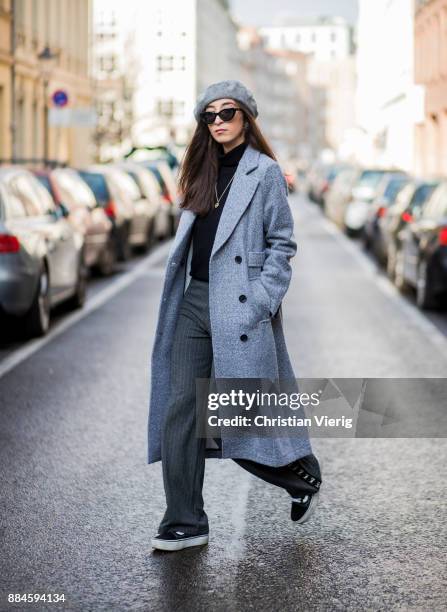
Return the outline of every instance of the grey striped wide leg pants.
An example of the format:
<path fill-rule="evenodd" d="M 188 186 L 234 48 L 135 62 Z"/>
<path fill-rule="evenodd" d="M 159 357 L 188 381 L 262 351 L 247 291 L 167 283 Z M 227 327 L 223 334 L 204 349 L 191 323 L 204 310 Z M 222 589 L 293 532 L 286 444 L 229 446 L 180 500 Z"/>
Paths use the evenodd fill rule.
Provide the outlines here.
<path fill-rule="evenodd" d="M 167 507 L 158 531 L 170 528 L 183 530 L 191 534 L 202 533 L 208 529 L 208 518 L 205 511 L 202 494 L 205 466 L 205 438 L 196 438 L 196 378 L 210 378 L 213 374 L 213 358 L 209 309 L 209 283 L 192 278 L 184 295 L 179 314 L 171 354 L 171 386 L 170 397 L 163 422 L 161 450 L 163 478 Z M 285 489 L 294 497 L 307 493 L 315 493 L 318 489 L 300 478 L 287 467 L 273 467 L 242 459 L 233 459 L 243 468 L 270 483 Z M 314 454 L 300 459 L 301 464 L 308 473 L 321 480 L 320 467 Z"/>

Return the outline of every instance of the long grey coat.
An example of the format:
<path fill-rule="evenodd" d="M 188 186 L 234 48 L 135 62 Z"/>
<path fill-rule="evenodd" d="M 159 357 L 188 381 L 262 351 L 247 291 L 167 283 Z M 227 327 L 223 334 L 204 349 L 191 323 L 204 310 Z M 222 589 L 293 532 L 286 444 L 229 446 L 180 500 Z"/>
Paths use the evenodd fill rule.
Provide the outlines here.
<path fill-rule="evenodd" d="M 248 144 L 239 162 L 218 226 L 209 262 L 209 304 L 212 335 L 214 377 L 219 378 L 254 378 L 291 379 L 295 378 L 283 335 L 281 303 L 288 289 L 291 277 L 290 258 L 295 255 L 297 248 L 293 235 L 293 219 L 288 202 L 286 181 L 277 162 Z M 188 210 L 184 210 L 169 254 L 151 360 L 151 383 L 148 428 L 148 464 L 161 460 L 161 428 L 164 410 L 168 403 L 170 387 L 170 352 L 181 300 L 191 278 L 189 274 L 192 251 L 192 227 L 196 214 Z M 266 465 L 277 466 L 283 465 L 312 452 L 306 430 L 304 437 L 284 437 L 246 436 L 222 439 L 221 450 L 211 438 L 207 439 L 206 457 L 249 459 Z M 248 296 L 245 302 L 238 300 L 241 294 Z"/>

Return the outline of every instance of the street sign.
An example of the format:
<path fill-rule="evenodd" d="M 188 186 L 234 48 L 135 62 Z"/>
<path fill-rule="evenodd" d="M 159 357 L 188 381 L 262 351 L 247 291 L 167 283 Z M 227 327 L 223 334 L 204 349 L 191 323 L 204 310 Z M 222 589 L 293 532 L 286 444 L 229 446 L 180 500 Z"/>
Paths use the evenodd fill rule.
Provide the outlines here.
<path fill-rule="evenodd" d="M 63 107 L 67 105 L 68 103 L 68 95 L 66 91 L 60 89 L 53 92 L 52 96 L 52 100 L 55 106 L 58 107 Z"/>
<path fill-rule="evenodd" d="M 68 127 L 75 126 L 84 127 L 95 126 L 97 122 L 97 114 L 94 108 L 90 107 L 82 107 L 78 108 L 49 108 L 48 119 L 49 125 L 56 126 L 63 126 Z"/>

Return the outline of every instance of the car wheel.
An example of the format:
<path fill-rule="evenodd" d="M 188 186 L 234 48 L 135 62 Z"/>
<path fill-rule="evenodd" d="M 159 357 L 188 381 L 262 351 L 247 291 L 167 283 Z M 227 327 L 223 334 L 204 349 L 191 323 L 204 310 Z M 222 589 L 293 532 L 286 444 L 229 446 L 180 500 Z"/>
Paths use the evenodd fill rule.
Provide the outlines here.
<path fill-rule="evenodd" d="M 130 260 L 132 253 L 132 248 L 129 240 L 130 234 L 130 221 L 126 226 L 123 232 L 123 237 L 122 237 L 120 253 L 119 259 L 122 263 Z"/>
<path fill-rule="evenodd" d="M 360 232 L 359 230 L 355 230 L 345 225 L 344 225 L 343 229 L 346 236 L 354 238 L 359 236 Z"/>
<path fill-rule="evenodd" d="M 390 246 L 388 249 L 387 253 L 387 257 L 386 272 L 388 277 L 393 281 L 395 280 L 396 254 L 396 252 L 395 247 Z"/>
<path fill-rule="evenodd" d="M 437 299 L 433 294 L 431 290 L 430 275 L 428 271 L 428 263 L 424 260 L 419 263 L 418 269 L 416 291 L 416 300 L 418 307 L 424 310 L 435 309 L 439 307 L 439 303 Z"/>
<path fill-rule="evenodd" d="M 32 304 L 28 312 L 24 318 L 24 325 L 26 333 L 29 337 L 43 336 L 48 332 L 50 320 L 50 284 L 48 271 L 44 263 L 40 272 L 37 290 Z"/>
<path fill-rule="evenodd" d="M 78 269 L 76 288 L 74 295 L 66 301 L 66 305 L 68 309 L 75 309 L 80 308 L 84 305 L 86 297 L 87 285 L 88 273 L 88 269 L 85 263 L 84 259 L 83 254 L 81 254 Z"/>
<path fill-rule="evenodd" d="M 95 267 L 102 276 L 107 276 L 111 275 L 114 271 L 117 258 L 116 251 L 116 246 L 114 238 L 110 235 L 105 248 L 103 252 L 99 263 Z"/>
<path fill-rule="evenodd" d="M 154 245 L 155 241 L 155 220 L 156 219 L 152 218 L 148 225 L 145 242 L 142 244 L 139 250 L 143 253 L 148 253 Z"/>
<path fill-rule="evenodd" d="M 407 293 L 411 287 L 406 280 L 404 274 L 404 255 L 402 250 L 398 249 L 396 253 L 395 264 L 394 283 L 398 290 L 403 293 Z"/>
<path fill-rule="evenodd" d="M 363 232 L 362 231 L 361 236 L 363 248 L 366 251 L 370 251 L 371 249 L 371 240 L 369 235 L 364 229 Z"/>

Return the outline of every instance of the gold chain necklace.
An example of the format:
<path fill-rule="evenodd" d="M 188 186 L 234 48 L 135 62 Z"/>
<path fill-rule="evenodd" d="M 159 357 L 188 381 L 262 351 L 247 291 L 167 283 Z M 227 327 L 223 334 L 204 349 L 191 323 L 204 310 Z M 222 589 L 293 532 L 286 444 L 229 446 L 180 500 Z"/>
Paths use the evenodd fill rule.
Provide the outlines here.
<path fill-rule="evenodd" d="M 214 205 L 214 209 L 218 207 L 223 196 L 225 192 L 233 180 L 236 173 L 235 171 L 235 173 L 227 185 L 219 198 L 217 192 L 217 181 L 215 185 L 216 201 Z"/>

